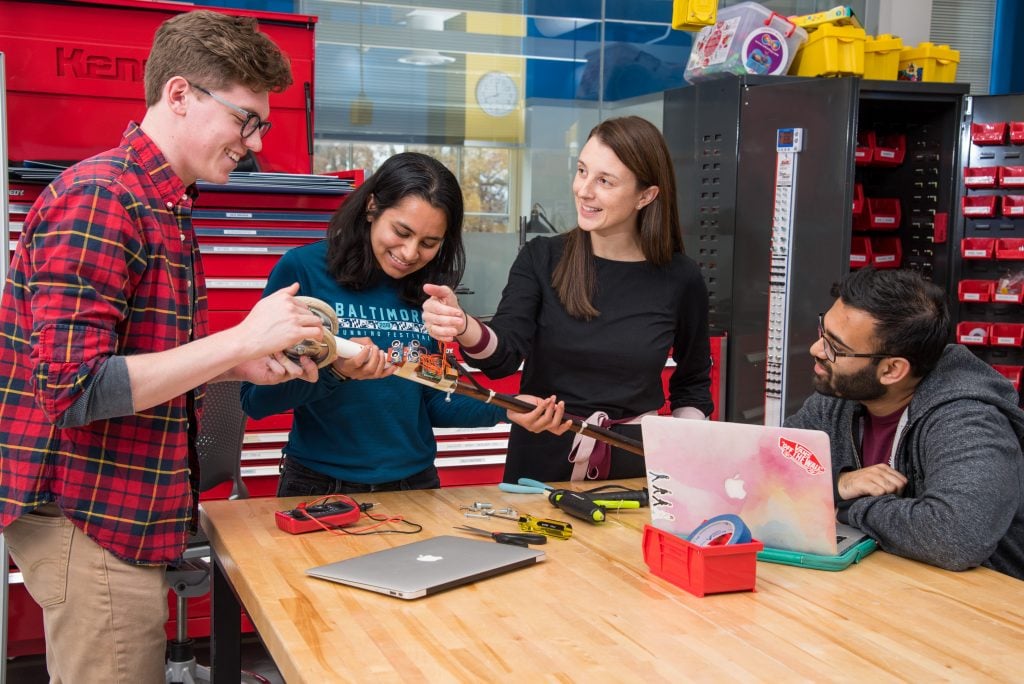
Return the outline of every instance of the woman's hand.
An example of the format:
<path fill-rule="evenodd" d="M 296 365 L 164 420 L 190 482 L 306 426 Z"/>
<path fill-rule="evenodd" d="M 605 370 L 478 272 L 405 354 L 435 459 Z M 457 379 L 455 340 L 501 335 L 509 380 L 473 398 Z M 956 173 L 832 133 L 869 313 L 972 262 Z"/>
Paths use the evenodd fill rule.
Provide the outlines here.
<path fill-rule="evenodd" d="M 338 357 L 332 364 L 334 369 L 347 379 L 362 380 L 378 379 L 392 375 L 396 370 L 396 366 L 389 365 L 387 353 L 375 345 L 373 341 L 366 337 L 351 339 L 364 347 L 356 356 L 349 358 Z"/>
<path fill-rule="evenodd" d="M 457 337 L 465 335 L 472 321 L 459 306 L 457 297 L 449 287 L 431 284 L 424 284 L 424 292 L 430 296 L 423 304 L 422 319 L 428 334 L 433 338 L 442 342 L 451 342 Z"/>
<path fill-rule="evenodd" d="M 547 430 L 559 436 L 572 427 L 572 419 L 564 419 L 565 408 L 564 401 L 557 401 L 554 395 L 544 399 L 530 395 L 517 395 L 518 399 L 537 405 L 535 409 L 526 413 L 519 413 L 508 409 L 507 414 L 508 420 L 531 432 L 537 433 Z"/>

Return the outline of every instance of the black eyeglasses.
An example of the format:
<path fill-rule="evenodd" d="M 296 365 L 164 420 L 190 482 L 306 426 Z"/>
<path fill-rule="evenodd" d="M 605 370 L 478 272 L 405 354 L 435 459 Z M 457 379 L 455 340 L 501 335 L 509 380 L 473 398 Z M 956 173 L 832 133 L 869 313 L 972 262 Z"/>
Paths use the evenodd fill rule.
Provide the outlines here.
<path fill-rule="evenodd" d="M 241 136 L 244 140 L 249 137 L 259 129 L 260 137 L 265 137 L 269 131 L 272 125 L 270 121 L 265 121 L 257 114 L 233 104 L 214 94 L 205 88 L 194 84 L 189 84 L 195 89 L 207 95 L 217 102 L 235 111 L 245 117 L 240 130 Z"/>
<path fill-rule="evenodd" d="M 830 363 L 834 363 L 838 357 L 864 358 L 879 359 L 889 358 L 892 355 L 873 353 L 875 354 L 846 352 L 836 350 L 832 343 L 825 335 L 824 324 L 823 320 L 824 314 L 819 312 L 818 319 L 818 334 L 823 346 L 826 357 Z"/>

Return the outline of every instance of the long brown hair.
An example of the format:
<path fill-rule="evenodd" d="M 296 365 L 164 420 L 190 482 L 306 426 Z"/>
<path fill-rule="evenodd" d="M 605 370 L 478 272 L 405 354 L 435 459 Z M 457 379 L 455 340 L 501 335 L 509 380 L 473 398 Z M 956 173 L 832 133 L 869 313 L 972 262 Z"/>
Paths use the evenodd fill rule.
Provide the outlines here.
<path fill-rule="evenodd" d="M 640 189 L 657 186 L 659 191 L 655 199 L 638 211 L 639 245 L 646 260 L 657 267 L 669 264 L 674 253 L 684 253 L 683 241 L 676 200 L 676 186 L 673 164 L 663 136 L 653 124 L 637 115 L 604 120 L 589 132 L 588 141 L 595 137 L 610 148 L 621 162 L 635 175 Z M 590 235 L 577 226 L 568 234 L 564 251 L 552 275 L 552 285 L 570 316 L 590 321 L 601 313 L 593 306 L 593 298 L 596 293 L 596 269 Z"/>

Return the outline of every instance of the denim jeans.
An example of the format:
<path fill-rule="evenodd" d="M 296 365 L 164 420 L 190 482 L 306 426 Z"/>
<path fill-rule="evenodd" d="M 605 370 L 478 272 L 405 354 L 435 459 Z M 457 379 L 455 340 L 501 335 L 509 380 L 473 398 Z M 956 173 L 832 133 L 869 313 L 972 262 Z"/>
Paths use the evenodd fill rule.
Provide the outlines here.
<path fill-rule="evenodd" d="M 277 492 L 277 497 L 298 496 L 319 496 L 331 494 L 349 494 L 373 492 L 440 488 L 440 481 L 436 467 L 432 465 L 426 469 L 401 480 L 374 484 L 361 483 L 339 480 L 306 467 L 286 457 L 281 460 L 280 477 Z"/>

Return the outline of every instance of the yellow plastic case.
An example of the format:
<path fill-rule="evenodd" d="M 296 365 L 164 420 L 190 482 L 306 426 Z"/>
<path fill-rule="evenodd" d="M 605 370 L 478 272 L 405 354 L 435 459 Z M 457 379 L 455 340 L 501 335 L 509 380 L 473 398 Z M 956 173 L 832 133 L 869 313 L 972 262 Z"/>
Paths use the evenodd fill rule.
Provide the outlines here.
<path fill-rule="evenodd" d="M 902 38 L 888 34 L 881 34 L 876 37 L 868 36 L 864 44 L 864 78 L 879 80 L 896 80 L 900 66 L 900 54 L 903 47 Z"/>
<path fill-rule="evenodd" d="M 718 0 L 673 0 L 672 28 L 677 30 L 698 31 L 707 26 L 716 24 Z"/>
<path fill-rule="evenodd" d="M 901 50 L 899 63 L 898 80 L 937 82 L 955 82 L 956 72 L 960 57 L 959 51 L 953 49 L 948 45 L 936 45 L 929 42 L 923 42 L 914 48 L 906 47 Z"/>
<path fill-rule="evenodd" d="M 841 5 L 828 10 L 812 14 L 787 17 L 796 25 L 811 31 L 823 25 L 850 26 L 862 28 L 850 6 Z"/>
<path fill-rule="evenodd" d="M 865 68 L 865 47 L 866 33 L 864 29 L 851 26 L 837 26 L 825 23 L 810 33 L 807 41 L 797 53 L 789 72 L 791 75 L 806 76 L 818 76 L 863 75 Z"/>

